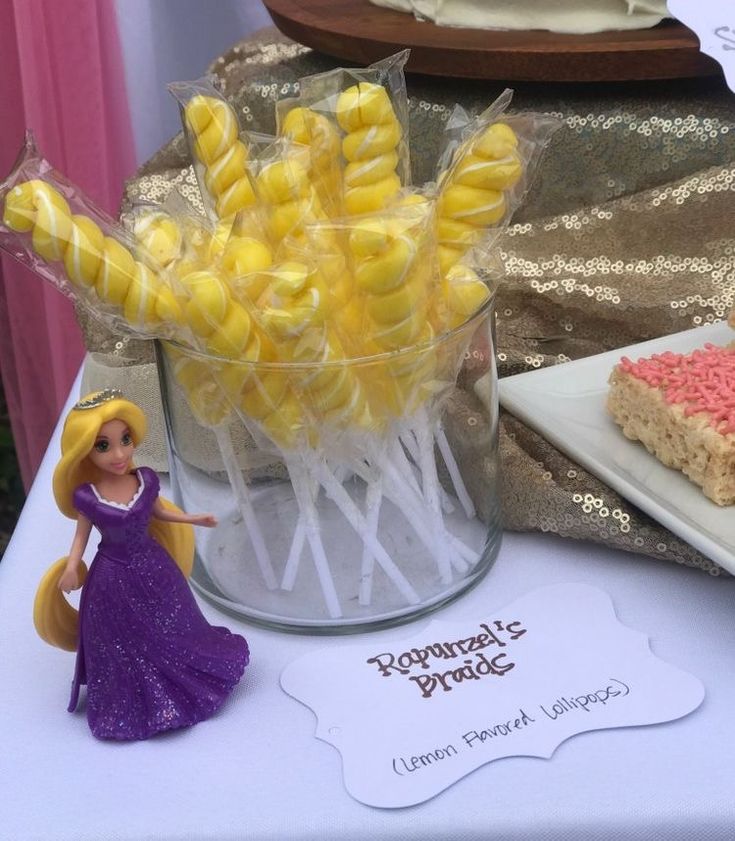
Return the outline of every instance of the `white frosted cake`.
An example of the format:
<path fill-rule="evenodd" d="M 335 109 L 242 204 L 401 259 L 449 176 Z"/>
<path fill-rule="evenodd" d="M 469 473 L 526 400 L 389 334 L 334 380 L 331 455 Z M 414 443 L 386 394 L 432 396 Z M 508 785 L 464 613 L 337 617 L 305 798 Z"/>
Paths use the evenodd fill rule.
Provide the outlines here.
<path fill-rule="evenodd" d="M 483 29 L 529 30 L 542 29 L 562 33 L 590 33 L 611 30 L 624 30 L 648 28 L 657 24 L 668 15 L 665 0 L 370 0 L 377 5 L 411 13 L 417 17 L 430 20 L 439 25 Z"/>

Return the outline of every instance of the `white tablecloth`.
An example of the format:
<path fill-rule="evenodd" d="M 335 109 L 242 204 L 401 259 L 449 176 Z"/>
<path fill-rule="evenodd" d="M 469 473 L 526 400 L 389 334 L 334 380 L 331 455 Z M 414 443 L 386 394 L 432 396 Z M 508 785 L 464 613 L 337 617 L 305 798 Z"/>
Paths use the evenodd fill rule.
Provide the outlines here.
<path fill-rule="evenodd" d="M 313 737 L 315 716 L 279 688 L 279 673 L 292 659 L 318 646 L 349 644 L 353 640 L 289 636 L 245 626 L 202 604 L 206 616 L 246 634 L 253 654 L 245 679 L 220 714 L 194 728 L 139 743 L 112 744 L 95 741 L 82 714 L 65 712 L 74 656 L 49 647 L 34 635 L 31 604 L 41 572 L 69 547 L 74 525 L 55 510 L 49 485 L 59 446 L 57 429 L 0 569 L 0 840 L 93 841 L 132 839 L 230 841 L 234 839 L 453 839 L 561 839 L 567 841 L 735 838 L 735 713 L 735 582 L 662 562 L 541 535 L 507 534 L 495 567 L 475 590 L 441 612 L 446 620 L 477 617 L 541 585 L 563 582 L 589 582 L 609 592 L 622 622 L 649 635 L 654 654 L 700 677 L 708 694 L 700 709 L 680 721 L 653 726 L 582 734 L 562 744 L 551 759 L 513 758 L 488 764 L 424 805 L 398 810 L 379 810 L 356 803 L 343 789 L 339 753 Z M 381 633 L 410 636 L 414 626 Z"/>

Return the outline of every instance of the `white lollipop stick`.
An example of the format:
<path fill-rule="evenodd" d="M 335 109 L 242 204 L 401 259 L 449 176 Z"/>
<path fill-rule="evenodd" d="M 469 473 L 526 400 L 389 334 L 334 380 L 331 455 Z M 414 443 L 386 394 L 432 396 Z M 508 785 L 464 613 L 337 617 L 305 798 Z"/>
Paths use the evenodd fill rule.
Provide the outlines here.
<path fill-rule="evenodd" d="M 376 561 L 401 593 L 409 604 L 419 604 L 420 597 L 402 573 L 375 536 L 371 533 L 366 520 L 346 491 L 329 470 L 323 459 L 314 458 L 311 463 L 316 476 L 328 495 L 335 503 L 341 511 L 351 526 L 373 553 Z"/>
<path fill-rule="evenodd" d="M 465 485 L 455 458 L 452 452 L 445 433 L 441 425 L 437 425 L 434 435 L 443 459 L 453 484 L 458 499 L 463 508 L 468 519 L 473 519 L 476 515 L 476 511 Z"/>
<path fill-rule="evenodd" d="M 298 504 L 304 519 L 306 536 L 311 550 L 317 573 L 327 607 L 331 618 L 339 618 L 342 614 L 337 593 L 321 538 L 318 515 L 311 489 L 311 481 L 300 457 L 291 455 L 285 459 Z"/>
<path fill-rule="evenodd" d="M 417 481 L 415 471 L 420 472 L 407 458 L 405 450 L 401 443 L 402 439 L 396 439 L 391 449 L 391 457 L 403 477 L 420 501 L 424 501 L 423 493 Z M 452 513 L 455 508 L 445 493 L 442 498 L 442 508 L 445 513 Z"/>
<path fill-rule="evenodd" d="M 413 506 L 414 515 L 425 523 L 425 528 L 430 530 L 436 519 L 432 512 L 428 509 L 424 497 L 413 476 L 412 470 L 409 474 L 411 478 L 407 479 L 406 474 L 399 471 L 393 461 L 387 459 L 382 467 L 392 476 L 398 487 L 399 506 L 407 502 Z M 451 562 L 457 571 L 462 573 L 467 571 L 467 563 L 473 565 L 479 558 L 479 554 L 448 530 L 441 521 L 448 543 L 457 554 L 456 563 L 454 555 L 450 557 Z M 404 451 L 397 441 L 393 451 L 396 455 L 395 462 L 400 462 L 400 454 Z M 430 546 L 434 554 L 436 547 Z M 423 532 L 419 536 L 423 538 Z"/>
<path fill-rule="evenodd" d="M 366 496 L 366 522 L 371 534 L 377 536 L 380 511 L 383 494 L 383 486 L 382 475 L 379 471 L 375 478 L 368 482 Z M 371 603 L 372 584 L 375 559 L 367 543 L 364 542 L 361 569 L 359 596 L 359 604 L 366 606 Z"/>
<path fill-rule="evenodd" d="M 247 529 L 265 585 L 269 589 L 277 589 L 277 583 L 270 556 L 252 504 L 249 491 L 238 466 L 229 431 L 224 424 L 213 427 L 228 478 Z"/>
<path fill-rule="evenodd" d="M 382 458 L 378 452 L 371 456 L 375 467 L 383 476 L 383 494 L 393 502 L 413 528 L 417 536 L 438 564 L 446 562 L 439 559 L 439 549 L 432 535 L 434 517 L 428 508 L 419 490 L 414 490 L 387 456 Z M 476 562 L 479 556 L 457 538 L 445 531 L 446 536 L 452 551 L 448 552 L 450 564 L 460 573 L 465 573 L 468 569 L 467 558 L 472 563 Z M 368 484 L 373 480 L 374 474 L 365 464 L 353 464 L 353 470 Z"/>
<path fill-rule="evenodd" d="M 281 584 L 281 589 L 291 591 L 295 584 L 295 580 L 303 551 L 304 544 L 306 540 L 306 522 L 304 512 L 300 509 L 299 514 Z M 311 481 L 311 498 L 314 499 L 315 494 L 318 493 L 319 484 Z"/>
<path fill-rule="evenodd" d="M 306 523 L 304 513 L 300 511 L 288 556 L 281 584 L 281 589 L 288 591 L 293 589 L 304 546 L 306 539 Z"/>
<path fill-rule="evenodd" d="M 448 532 L 439 517 L 439 522 L 446 542 L 437 544 L 434 532 L 437 517 L 428 507 L 423 496 L 408 484 L 404 477 L 388 459 L 384 459 L 379 465 L 389 483 L 387 489 L 384 484 L 384 491 L 401 510 L 414 527 L 418 537 L 436 560 L 438 569 L 443 568 L 447 562 L 460 573 L 464 573 L 468 570 L 467 562 L 473 563 L 477 561 L 478 555 L 460 540 Z M 445 554 L 440 557 L 442 550 Z"/>
<path fill-rule="evenodd" d="M 439 484 L 434 455 L 433 436 L 430 432 L 427 418 L 424 411 L 420 410 L 417 414 L 418 425 L 416 431 L 419 450 L 419 462 L 421 470 L 424 492 L 427 502 L 435 517 L 433 523 L 433 530 L 435 538 L 442 549 L 448 544 L 445 538 L 446 532 L 442 518 L 439 496 Z M 449 552 L 440 552 L 440 556 L 446 560 L 439 570 L 443 583 L 450 583 L 452 579 L 451 567 L 449 560 Z"/>
<path fill-rule="evenodd" d="M 422 492 L 416 476 L 417 472 L 420 476 L 420 471 L 418 467 L 408 459 L 402 443 L 403 438 L 398 437 L 391 448 L 390 456 L 404 476 L 406 481 L 411 487 L 417 495 L 422 496 Z"/>
<path fill-rule="evenodd" d="M 419 465 L 419 452 L 415 436 L 411 430 L 402 435 L 400 440 L 405 447 L 412 459 L 415 465 Z M 446 491 L 439 485 L 439 491 L 442 510 L 447 514 L 453 513 L 455 507 Z M 402 448 L 396 448 L 396 456 L 400 451 L 403 460 L 413 475 L 413 468 Z M 416 468 L 420 474 L 420 468 Z"/>
<path fill-rule="evenodd" d="M 466 573 L 468 569 L 468 565 L 472 566 L 479 560 L 480 554 L 446 529 L 446 527 L 442 524 L 446 541 L 451 549 L 450 558 L 451 565 L 460 573 Z M 414 509 L 418 517 L 424 517 L 425 527 L 429 532 L 435 520 L 433 512 L 429 512 L 428 508 L 424 505 L 423 497 L 421 500 L 415 504 L 420 507 Z"/>

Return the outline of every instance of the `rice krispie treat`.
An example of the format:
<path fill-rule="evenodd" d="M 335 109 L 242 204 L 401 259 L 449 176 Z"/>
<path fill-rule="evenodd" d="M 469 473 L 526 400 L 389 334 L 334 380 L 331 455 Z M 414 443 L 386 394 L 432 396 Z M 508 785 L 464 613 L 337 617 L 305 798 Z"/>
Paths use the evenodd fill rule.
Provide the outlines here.
<path fill-rule="evenodd" d="M 735 349 L 707 345 L 686 355 L 668 352 L 633 361 L 624 356 L 611 374 L 607 407 L 628 438 L 640 441 L 665 465 L 682 471 L 703 489 L 705 495 L 721 506 L 735 503 Z"/>

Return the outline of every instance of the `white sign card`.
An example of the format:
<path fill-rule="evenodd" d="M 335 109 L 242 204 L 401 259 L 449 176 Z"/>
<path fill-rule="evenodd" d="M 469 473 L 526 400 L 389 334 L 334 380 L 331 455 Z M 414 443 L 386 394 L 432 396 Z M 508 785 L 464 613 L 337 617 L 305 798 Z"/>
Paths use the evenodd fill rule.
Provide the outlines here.
<path fill-rule="evenodd" d="M 729 0 L 668 0 L 667 6 L 669 13 L 695 32 L 699 39 L 701 51 L 718 61 L 722 67 L 729 88 L 735 92 L 735 5 Z"/>
<path fill-rule="evenodd" d="M 403 807 L 427 800 L 487 762 L 509 756 L 551 757 L 557 747 L 569 737 L 591 730 L 657 723 L 677 719 L 697 708 L 705 696 L 701 681 L 653 655 L 646 636 L 619 623 L 608 594 L 586 584 L 565 584 L 538 589 L 503 608 L 463 622 L 433 621 L 410 637 L 384 637 L 356 645 L 348 644 L 312 652 L 285 667 L 281 677 L 282 689 L 314 711 L 318 720 L 316 736 L 340 750 L 346 788 L 356 800 L 377 807 Z"/>

